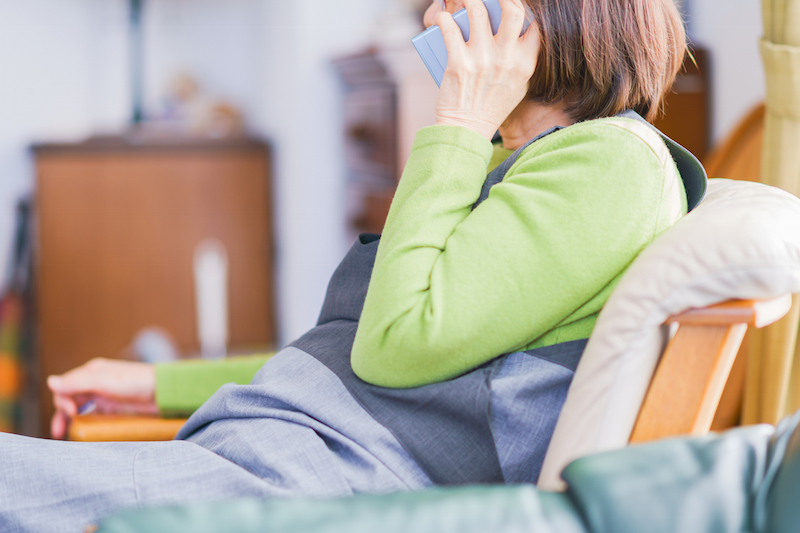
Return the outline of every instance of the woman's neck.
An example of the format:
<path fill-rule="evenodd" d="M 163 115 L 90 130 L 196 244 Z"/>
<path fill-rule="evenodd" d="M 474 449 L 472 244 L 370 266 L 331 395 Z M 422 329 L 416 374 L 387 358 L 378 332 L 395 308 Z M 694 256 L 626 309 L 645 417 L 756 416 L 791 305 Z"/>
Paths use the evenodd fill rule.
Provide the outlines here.
<path fill-rule="evenodd" d="M 533 138 L 555 126 L 565 127 L 574 124 L 575 120 L 570 117 L 564 109 L 565 105 L 561 102 L 554 104 L 544 104 L 524 99 L 502 124 L 499 129 L 504 148 L 511 150 L 517 149 Z"/>

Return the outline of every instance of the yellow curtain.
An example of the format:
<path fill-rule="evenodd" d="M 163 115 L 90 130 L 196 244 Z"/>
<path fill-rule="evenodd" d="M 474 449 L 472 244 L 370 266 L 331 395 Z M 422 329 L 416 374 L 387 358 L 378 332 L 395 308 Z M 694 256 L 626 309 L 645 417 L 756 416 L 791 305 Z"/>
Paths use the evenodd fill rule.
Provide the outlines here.
<path fill-rule="evenodd" d="M 800 0 L 762 0 L 764 28 L 761 50 L 766 76 L 766 109 L 761 181 L 800 196 Z M 786 415 L 800 408 L 800 355 L 796 341 L 800 316 L 800 297 L 795 295 L 792 309 L 786 317 L 771 327 L 753 332 L 750 338 L 750 353 L 747 369 L 742 418 L 742 424 L 763 423 L 775 423 Z"/>

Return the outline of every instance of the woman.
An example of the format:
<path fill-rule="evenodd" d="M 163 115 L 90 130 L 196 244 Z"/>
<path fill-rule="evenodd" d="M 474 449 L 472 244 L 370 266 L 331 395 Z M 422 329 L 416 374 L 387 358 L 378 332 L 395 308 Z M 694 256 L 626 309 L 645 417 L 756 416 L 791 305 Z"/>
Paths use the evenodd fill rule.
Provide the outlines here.
<path fill-rule="evenodd" d="M 0 449 L 8 460 L 0 468 L 0 530 L 73 530 L 118 508 L 237 496 L 345 495 L 477 482 L 534 482 L 577 360 L 605 299 L 637 253 L 687 211 L 687 197 L 676 166 L 659 134 L 625 110 L 654 116 L 681 63 L 686 43 L 681 21 L 672 0 L 528 0 L 536 22 L 520 37 L 526 12 L 522 0 L 500 0 L 504 16 L 497 36 L 492 36 L 481 0 L 433 2 L 424 19 L 441 26 L 450 57 L 437 102 L 437 125 L 420 131 L 394 199 L 383 236 L 362 236 L 333 275 L 317 326 L 261 366 L 262 360 L 152 367 L 131 363 L 97 361 L 50 381 L 58 411 L 53 422 L 54 435 L 62 435 L 67 421 L 88 396 L 106 406 L 144 411 L 193 409 L 218 386 L 209 376 L 222 374 L 249 385 L 226 384 L 198 409 L 173 442 L 114 444 L 57 443 L 10 436 L 0 438 Z M 467 7 L 472 33 L 466 44 L 450 14 Z M 503 143 L 494 147 L 490 141 L 498 129 Z M 208 395 L 191 385 L 205 380 Z"/>

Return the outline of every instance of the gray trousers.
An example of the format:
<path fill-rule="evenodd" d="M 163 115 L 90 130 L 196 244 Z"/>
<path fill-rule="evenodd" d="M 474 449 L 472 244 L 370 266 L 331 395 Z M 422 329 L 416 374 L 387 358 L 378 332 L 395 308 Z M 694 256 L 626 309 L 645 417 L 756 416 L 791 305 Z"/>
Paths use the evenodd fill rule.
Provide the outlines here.
<path fill-rule="evenodd" d="M 162 504 L 226 498 L 242 495 L 264 496 L 277 493 L 270 485 L 241 468 L 195 444 L 179 441 L 156 443 L 71 443 L 0 434 L 0 532 L 81 532 L 89 524 L 119 509 Z"/>
<path fill-rule="evenodd" d="M 358 403 L 335 374 L 300 349 L 288 347 L 271 359 L 254 378 L 252 385 L 225 385 L 191 417 L 179 434 L 180 440 L 157 443 L 71 443 L 0 434 L 0 532 L 81 532 L 86 526 L 120 509 L 245 497 L 345 496 L 357 493 L 382 493 L 431 487 L 432 482 L 393 434 Z M 570 381 L 572 369 L 519 352 L 505 359 L 491 374 L 491 427 L 506 482 L 514 483 L 535 482 L 554 422 Z"/>
<path fill-rule="evenodd" d="M 238 497 L 344 496 L 359 492 L 381 493 L 429 487 L 429 481 L 386 429 L 380 426 L 355 402 L 335 376 L 309 358 L 299 357 L 295 350 L 289 348 L 270 365 L 281 379 L 272 381 L 269 396 L 256 386 L 225 386 L 190 419 L 184 440 L 150 443 L 74 443 L 0 434 L 0 532 L 79 533 L 88 525 L 120 509 Z"/>

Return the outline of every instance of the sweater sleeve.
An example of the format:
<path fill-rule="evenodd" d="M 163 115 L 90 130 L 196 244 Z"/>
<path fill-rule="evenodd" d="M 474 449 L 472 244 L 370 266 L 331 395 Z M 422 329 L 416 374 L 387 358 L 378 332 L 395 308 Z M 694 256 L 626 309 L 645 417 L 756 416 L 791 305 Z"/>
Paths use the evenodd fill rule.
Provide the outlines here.
<path fill-rule="evenodd" d="M 224 358 L 219 360 L 204 360 L 198 359 L 156 364 L 156 402 L 163 416 L 177 416 L 191 414 L 216 392 L 222 385 L 232 382 L 247 385 L 272 354 Z"/>
<path fill-rule="evenodd" d="M 600 311 L 610 285 L 627 267 L 640 250 L 654 238 L 664 187 L 664 164 L 641 138 L 622 128 L 588 122 L 552 134 L 529 147 L 482 204 L 471 212 L 484 181 L 491 148 L 486 140 L 465 129 L 436 126 L 419 131 L 387 219 L 351 355 L 352 370 L 365 381 L 385 387 L 411 387 L 453 378 L 502 354 L 524 348 L 555 327 Z"/>

